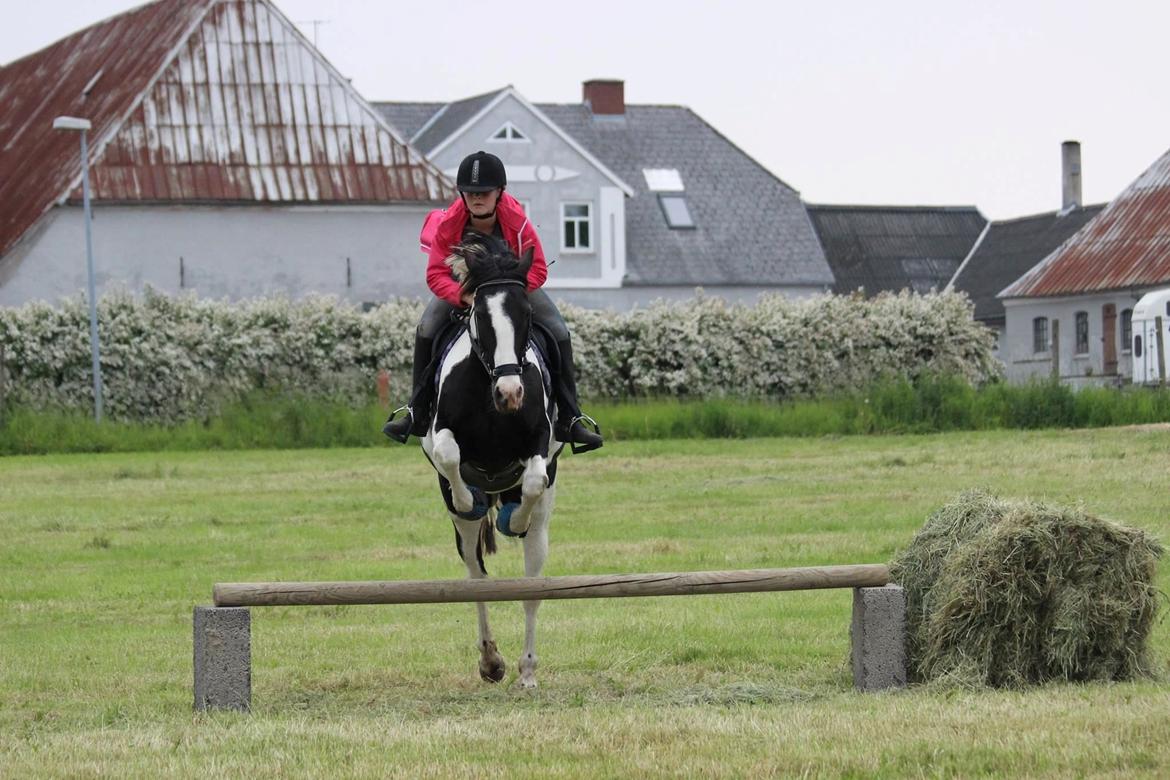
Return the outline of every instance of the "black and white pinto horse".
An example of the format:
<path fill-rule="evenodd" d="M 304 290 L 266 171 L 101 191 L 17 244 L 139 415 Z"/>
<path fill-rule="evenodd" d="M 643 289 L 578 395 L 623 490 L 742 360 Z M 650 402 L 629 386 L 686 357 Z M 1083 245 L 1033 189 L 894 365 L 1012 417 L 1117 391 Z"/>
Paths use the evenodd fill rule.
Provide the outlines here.
<path fill-rule="evenodd" d="M 437 394 L 430 428 L 421 445 L 439 475 L 440 489 L 456 530 L 457 549 L 472 579 L 485 578 L 484 554 L 495 552 L 493 522 L 502 533 L 523 538 L 525 576 L 540 576 L 548 552 L 548 526 L 555 499 L 556 459 L 563 445 L 554 438 L 552 421 L 555 416 L 548 370 L 532 340 L 531 309 L 526 292 L 532 249 L 518 259 L 504 243 L 488 236 L 456 247 L 448 263 L 465 292 L 474 292 L 474 301 L 464 325 L 438 364 Z M 506 667 L 491 633 L 485 602 L 477 602 L 481 678 L 495 683 L 503 679 Z M 535 627 L 540 601 L 525 601 L 525 642 L 519 665 L 519 686 L 536 688 Z"/>

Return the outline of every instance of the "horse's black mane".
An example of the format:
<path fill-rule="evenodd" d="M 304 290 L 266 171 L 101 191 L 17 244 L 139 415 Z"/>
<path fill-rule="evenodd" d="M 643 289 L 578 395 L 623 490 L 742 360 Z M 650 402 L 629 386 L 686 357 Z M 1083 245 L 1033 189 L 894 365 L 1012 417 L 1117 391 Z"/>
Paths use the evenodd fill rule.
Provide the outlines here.
<path fill-rule="evenodd" d="M 483 284 L 489 282 L 509 280 L 527 283 L 527 271 L 506 242 L 492 236 L 478 234 L 454 247 L 452 256 L 447 261 L 460 284 L 463 292 L 473 291 Z"/>

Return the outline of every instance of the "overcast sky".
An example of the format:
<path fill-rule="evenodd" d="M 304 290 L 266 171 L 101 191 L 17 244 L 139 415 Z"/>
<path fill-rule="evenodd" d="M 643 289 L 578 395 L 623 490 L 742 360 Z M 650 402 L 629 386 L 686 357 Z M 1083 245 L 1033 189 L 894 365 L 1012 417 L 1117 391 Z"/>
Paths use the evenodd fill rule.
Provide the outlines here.
<path fill-rule="evenodd" d="M 1104 202 L 1113 197 L 1170 147 L 1170 101 L 1165 83 L 1170 69 L 1170 3 L 1165 0 L 980 0 L 884 0 L 722 2 L 603 0 L 581 3 L 447 0 L 436 4 L 382 0 L 276 0 L 276 5 L 312 39 L 315 33 L 321 52 L 370 100 L 454 100 L 512 84 L 531 102 L 580 102 L 582 81 L 594 78 L 624 79 L 627 103 L 686 105 L 813 203 L 975 205 L 993 220 L 1060 208 L 1060 143 L 1070 138 L 1081 141 L 1085 201 Z M 132 0 L 2 0 L 8 11 L 0 28 L 0 62 L 9 62 L 102 19 L 141 4 Z"/>

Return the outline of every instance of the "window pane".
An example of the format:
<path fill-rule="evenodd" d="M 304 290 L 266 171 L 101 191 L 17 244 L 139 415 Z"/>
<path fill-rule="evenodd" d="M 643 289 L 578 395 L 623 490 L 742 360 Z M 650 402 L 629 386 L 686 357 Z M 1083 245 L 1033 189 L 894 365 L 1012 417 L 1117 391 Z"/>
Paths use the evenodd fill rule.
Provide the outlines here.
<path fill-rule="evenodd" d="M 1079 354 L 1088 353 L 1088 348 L 1089 336 L 1088 331 L 1089 329 L 1088 316 L 1087 312 L 1077 312 L 1075 321 L 1076 337 L 1076 352 Z"/>
<path fill-rule="evenodd" d="M 511 138 L 515 140 L 525 140 L 525 135 L 521 133 L 518 129 L 512 127 L 510 128 L 511 134 Z"/>
<path fill-rule="evenodd" d="M 661 196 L 660 200 L 669 226 L 675 228 L 694 227 L 695 224 L 690 214 L 685 198 L 678 196 Z"/>
<path fill-rule="evenodd" d="M 579 234 L 579 248 L 588 248 L 591 246 L 589 229 L 590 225 L 589 221 L 578 222 Z"/>
<path fill-rule="evenodd" d="M 588 204 L 566 204 L 564 208 L 566 217 L 589 217 L 589 208 Z"/>
<path fill-rule="evenodd" d="M 576 248 L 575 223 L 572 221 L 566 220 L 564 224 L 564 246 L 567 248 Z"/>
<path fill-rule="evenodd" d="M 1048 323 L 1047 318 L 1040 317 L 1034 319 L 1033 324 L 1034 340 L 1033 351 L 1038 353 L 1043 352 L 1048 350 Z"/>
<path fill-rule="evenodd" d="M 498 139 L 506 139 L 508 134 L 508 127 L 504 126 L 492 137 Z"/>

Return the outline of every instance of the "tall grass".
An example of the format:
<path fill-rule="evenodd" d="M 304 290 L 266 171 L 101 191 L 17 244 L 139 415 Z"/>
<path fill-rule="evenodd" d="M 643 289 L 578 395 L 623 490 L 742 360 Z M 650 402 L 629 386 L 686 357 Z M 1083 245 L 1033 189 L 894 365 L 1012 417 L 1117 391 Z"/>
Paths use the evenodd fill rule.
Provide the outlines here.
<path fill-rule="evenodd" d="M 998 382 L 976 389 L 957 376 L 927 376 L 916 383 L 891 379 L 856 392 L 829 398 L 776 402 L 723 399 L 690 400 L 668 399 L 586 404 L 588 411 L 602 423 L 604 434 L 612 440 L 851 435 L 1009 429 L 1082 428 L 1170 422 L 1170 389 L 1132 387 L 1073 390 L 1054 381 L 1018 386 Z M 95 423 L 90 416 L 75 412 L 10 409 L 0 419 L 0 455 L 63 452 L 115 452 L 220 449 L 280 449 L 384 446 L 389 442 L 379 433 L 387 411 L 375 402 L 356 408 L 341 401 L 292 394 L 258 393 L 227 407 L 215 418 L 172 425 L 113 422 Z"/>

